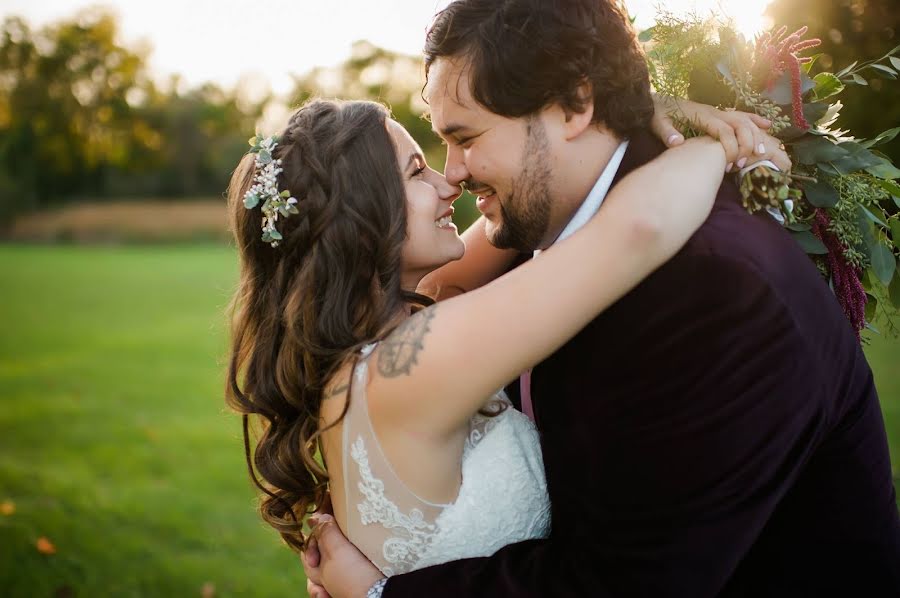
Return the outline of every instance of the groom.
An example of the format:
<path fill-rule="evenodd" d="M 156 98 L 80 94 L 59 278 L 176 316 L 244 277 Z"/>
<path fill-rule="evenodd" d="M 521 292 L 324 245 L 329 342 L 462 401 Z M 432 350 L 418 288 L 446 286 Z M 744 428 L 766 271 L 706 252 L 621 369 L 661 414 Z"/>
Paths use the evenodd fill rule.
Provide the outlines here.
<path fill-rule="evenodd" d="M 524 378 L 522 405 L 531 406 L 540 432 L 552 509 L 551 538 L 509 545 L 490 557 L 446 563 L 372 584 L 380 576 L 331 524 L 317 536 L 324 561 L 307 572 L 336 596 L 430 597 L 509 596 L 900 596 L 900 528 L 883 423 L 870 369 L 838 304 L 807 257 L 771 217 L 746 213 L 732 180 L 722 184 L 712 215 L 681 252 Z M 664 150 L 646 130 L 652 111 L 647 71 L 627 19 L 610 0 L 457 0 L 436 17 L 426 43 L 427 95 L 435 131 L 449 144 L 445 176 L 475 192 L 492 243 L 529 252 L 549 246 L 599 210 L 606 188 Z M 549 138 L 531 120 L 546 106 L 557 104 L 574 117 L 592 115 L 572 137 Z M 561 161 L 552 148 L 576 143 L 583 158 L 576 163 Z M 528 146 L 534 150 L 519 161 L 511 148 Z"/>

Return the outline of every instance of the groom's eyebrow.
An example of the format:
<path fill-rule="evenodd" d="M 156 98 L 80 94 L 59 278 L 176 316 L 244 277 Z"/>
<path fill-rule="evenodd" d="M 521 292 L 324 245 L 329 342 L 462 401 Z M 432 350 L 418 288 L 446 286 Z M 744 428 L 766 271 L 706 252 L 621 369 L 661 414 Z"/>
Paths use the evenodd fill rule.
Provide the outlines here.
<path fill-rule="evenodd" d="M 439 134 L 444 137 L 452 136 L 462 131 L 468 130 L 467 126 L 460 124 L 449 124 L 439 130 Z"/>

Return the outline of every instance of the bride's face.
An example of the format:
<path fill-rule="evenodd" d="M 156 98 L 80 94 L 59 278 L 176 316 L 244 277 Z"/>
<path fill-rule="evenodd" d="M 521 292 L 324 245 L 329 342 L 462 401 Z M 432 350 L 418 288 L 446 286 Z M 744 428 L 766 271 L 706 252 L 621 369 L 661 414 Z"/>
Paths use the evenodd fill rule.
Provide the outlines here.
<path fill-rule="evenodd" d="M 428 167 L 421 149 L 404 128 L 395 121 L 387 119 L 386 127 L 395 147 L 400 171 L 403 179 L 407 205 L 407 237 L 402 250 L 404 287 L 413 286 L 426 274 L 447 263 L 461 258 L 465 250 L 465 246 L 451 217 L 453 213 L 452 203 L 460 196 L 461 187 L 449 184 L 442 174 Z"/>

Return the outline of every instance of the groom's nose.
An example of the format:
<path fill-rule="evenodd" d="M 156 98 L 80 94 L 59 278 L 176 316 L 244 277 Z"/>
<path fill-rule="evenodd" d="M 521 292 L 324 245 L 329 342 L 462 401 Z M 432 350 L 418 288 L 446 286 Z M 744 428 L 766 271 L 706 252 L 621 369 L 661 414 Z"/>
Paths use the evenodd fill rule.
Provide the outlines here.
<path fill-rule="evenodd" d="M 470 176 L 464 161 L 463 150 L 457 146 L 449 145 L 447 150 L 447 154 L 444 172 L 447 182 L 458 187 L 462 182 L 467 180 Z"/>

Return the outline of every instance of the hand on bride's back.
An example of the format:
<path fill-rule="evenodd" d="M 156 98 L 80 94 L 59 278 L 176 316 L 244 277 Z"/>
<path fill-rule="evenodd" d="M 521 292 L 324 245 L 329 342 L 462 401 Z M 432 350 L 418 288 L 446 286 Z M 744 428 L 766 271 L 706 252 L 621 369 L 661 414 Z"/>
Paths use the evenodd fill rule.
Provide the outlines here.
<path fill-rule="evenodd" d="M 343 534 L 332 516 L 323 514 L 312 518 L 310 522 L 313 527 L 307 547 L 301 558 L 307 578 L 307 591 L 311 598 L 355 598 L 364 595 L 373 584 L 384 576 Z"/>

